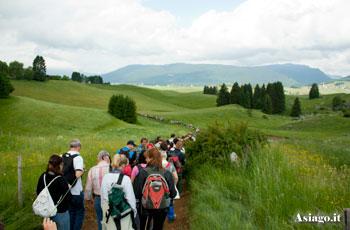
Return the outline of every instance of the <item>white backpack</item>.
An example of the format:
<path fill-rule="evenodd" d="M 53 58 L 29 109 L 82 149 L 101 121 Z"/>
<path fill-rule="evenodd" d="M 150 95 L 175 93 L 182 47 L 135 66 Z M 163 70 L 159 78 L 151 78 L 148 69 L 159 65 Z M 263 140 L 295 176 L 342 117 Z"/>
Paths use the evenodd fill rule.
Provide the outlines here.
<path fill-rule="evenodd" d="M 68 190 L 66 194 L 62 197 L 59 200 L 56 205 L 54 203 L 51 196 L 49 191 L 48 188 L 59 176 L 55 177 L 47 186 L 46 183 L 46 174 L 44 174 L 44 183 L 45 187 L 44 188 L 39 194 L 33 203 L 32 207 L 35 214 L 40 216 L 43 217 L 51 217 L 56 215 L 57 211 L 57 206 L 62 202 L 64 198 L 70 190 Z"/>

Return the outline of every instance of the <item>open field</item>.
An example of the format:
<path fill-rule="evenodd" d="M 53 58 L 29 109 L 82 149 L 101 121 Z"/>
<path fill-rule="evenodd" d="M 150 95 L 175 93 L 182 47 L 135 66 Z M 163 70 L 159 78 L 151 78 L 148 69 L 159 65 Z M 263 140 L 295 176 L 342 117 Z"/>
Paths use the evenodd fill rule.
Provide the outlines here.
<path fill-rule="evenodd" d="M 233 169 L 225 171 L 205 166 L 199 168 L 190 184 L 190 188 L 195 192 L 191 194 L 191 227 L 195 229 L 242 226 L 248 229 L 265 226 L 270 229 L 295 226 L 289 222 L 292 214 L 284 210 L 285 204 L 293 210 L 332 213 L 348 206 L 347 198 L 350 194 L 348 187 L 350 174 L 347 168 L 350 164 L 350 120 L 331 110 L 331 102 L 334 95 L 326 95 L 319 99 L 309 100 L 305 96 L 301 97 L 302 110 L 305 115 L 304 120 L 295 120 L 285 115 L 265 115 L 259 111 L 252 110 L 251 114 L 240 106 L 234 105 L 215 107 L 216 97 L 198 92 L 180 92 L 172 90 L 159 90 L 126 85 L 88 85 L 65 81 L 51 81 L 43 83 L 22 81 L 12 81 L 15 90 L 10 99 L 0 99 L 0 180 L 2 184 L 0 188 L 0 220 L 6 224 L 6 229 L 36 229 L 40 220 L 32 215 L 30 204 L 34 197 L 36 182 L 50 155 L 67 151 L 67 143 L 74 138 L 80 138 L 83 145 L 82 151 L 87 169 L 94 164 L 97 152 L 103 149 L 113 152 L 129 139 L 137 141 L 144 136 L 151 138 L 158 136 L 168 137 L 170 133 L 184 134 L 190 130 L 180 126 L 151 120 L 138 116 L 138 124 L 132 125 L 114 118 L 107 113 L 107 106 L 110 96 L 114 94 L 122 94 L 130 96 L 136 101 L 138 113 L 152 114 L 171 120 L 179 120 L 203 129 L 209 124 L 217 122 L 222 123 L 229 122 L 235 124 L 246 121 L 250 127 L 261 131 L 273 137 L 279 137 L 270 150 L 262 150 L 252 171 Z M 17 157 L 20 153 L 23 157 L 24 207 L 20 208 L 16 205 L 17 177 Z M 295 96 L 287 96 L 287 115 Z M 287 187 L 298 179 L 310 177 L 315 180 L 301 180 L 295 186 Z M 350 94 L 342 94 L 343 98 L 350 101 Z M 224 175 L 228 177 L 221 182 L 216 179 Z M 292 194 L 295 189 L 300 189 L 299 195 Z M 262 197 L 270 191 L 271 197 Z M 224 219 L 228 225 L 220 225 Z M 204 188 L 209 191 L 201 194 Z M 212 191 L 206 186 L 213 186 Z M 277 185 L 274 180 L 281 181 Z M 222 219 L 218 219 L 220 215 L 224 215 Z M 305 164 L 299 161 L 305 159 Z M 263 212 L 267 210 L 265 218 Z"/>

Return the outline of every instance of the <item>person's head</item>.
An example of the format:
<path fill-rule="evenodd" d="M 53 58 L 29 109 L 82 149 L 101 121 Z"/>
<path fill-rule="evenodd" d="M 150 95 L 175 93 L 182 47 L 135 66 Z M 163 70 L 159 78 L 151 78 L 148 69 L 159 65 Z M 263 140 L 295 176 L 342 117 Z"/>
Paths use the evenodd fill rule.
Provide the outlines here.
<path fill-rule="evenodd" d="M 56 174 L 62 174 L 63 166 L 63 164 L 62 157 L 56 154 L 55 154 L 51 156 L 48 163 L 47 170 L 48 171 L 52 172 Z"/>
<path fill-rule="evenodd" d="M 110 163 L 110 154 L 105 150 L 103 150 L 98 153 L 97 158 L 99 162 L 102 161 L 107 161 L 105 162 Z"/>
<path fill-rule="evenodd" d="M 158 143 L 158 142 L 162 141 L 161 136 L 157 136 L 155 142 Z"/>
<path fill-rule="evenodd" d="M 136 145 L 134 141 L 133 140 L 129 140 L 127 143 L 127 145 L 129 149 L 133 149 Z"/>
<path fill-rule="evenodd" d="M 161 154 L 157 148 L 154 148 L 147 150 L 146 161 L 148 166 L 156 167 L 160 169 L 162 168 L 162 159 Z"/>
<path fill-rule="evenodd" d="M 183 143 L 182 140 L 178 140 L 175 145 L 176 147 L 176 149 L 181 149 L 183 147 Z"/>
<path fill-rule="evenodd" d="M 154 144 L 150 143 L 148 144 L 147 144 L 146 148 L 149 149 L 150 149 L 154 148 Z"/>
<path fill-rule="evenodd" d="M 144 137 L 140 139 L 142 140 L 140 142 L 143 147 L 146 147 L 148 143 L 148 139 Z"/>
<path fill-rule="evenodd" d="M 162 142 L 160 145 L 160 150 L 163 151 L 167 151 L 168 150 L 168 146 L 167 142 Z"/>
<path fill-rule="evenodd" d="M 71 141 L 69 147 L 70 145 L 70 150 L 79 152 L 81 148 L 81 143 L 79 139 L 75 139 Z"/>
<path fill-rule="evenodd" d="M 176 145 L 176 144 L 179 140 L 179 138 L 175 138 L 173 141 L 174 145 Z"/>
<path fill-rule="evenodd" d="M 123 170 L 125 166 L 126 166 L 130 163 L 129 162 L 128 158 L 124 155 L 119 154 L 115 154 L 112 161 L 112 168 L 117 169 Z"/>
<path fill-rule="evenodd" d="M 170 134 L 172 135 L 169 137 L 174 138 L 177 136 L 175 134 Z"/>
<path fill-rule="evenodd" d="M 141 164 L 146 164 L 147 163 L 146 159 L 147 151 L 143 150 L 140 154 L 138 160 L 138 162 L 136 163 Z"/>

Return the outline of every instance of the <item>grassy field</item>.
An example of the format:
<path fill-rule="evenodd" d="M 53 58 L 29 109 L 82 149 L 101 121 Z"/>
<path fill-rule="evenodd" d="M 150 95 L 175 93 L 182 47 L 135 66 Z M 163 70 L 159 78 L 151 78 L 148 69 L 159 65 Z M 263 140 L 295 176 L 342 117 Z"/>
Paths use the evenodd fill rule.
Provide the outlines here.
<path fill-rule="evenodd" d="M 216 97 L 198 92 L 179 92 L 172 90 L 159 90 L 126 85 L 88 85 L 67 81 L 51 81 L 43 83 L 22 81 L 12 81 L 15 90 L 10 99 L 0 99 L 0 180 L 2 184 L 0 188 L 0 220 L 6 224 L 6 229 L 36 229 L 40 220 L 31 213 L 31 203 L 34 197 L 35 188 L 38 177 L 45 169 L 48 158 L 52 153 L 62 153 L 67 151 L 67 143 L 74 138 L 80 138 L 83 145 L 82 151 L 87 169 L 95 163 L 96 154 L 102 149 L 112 152 L 121 147 L 129 139 L 139 140 L 143 136 L 154 138 L 159 135 L 166 137 L 171 133 L 183 134 L 190 131 L 184 127 L 150 120 L 139 116 L 137 124 L 131 125 L 114 118 L 107 113 L 108 100 L 112 94 L 122 94 L 130 96 L 136 101 L 138 113 L 152 114 L 171 120 L 179 120 L 203 129 L 209 124 L 217 122 L 229 122 L 235 124 L 246 121 L 249 127 L 260 130 L 278 140 L 270 149 L 260 150 L 253 171 L 246 171 L 238 169 L 218 170 L 205 166 L 199 169 L 191 185 L 193 191 L 192 195 L 191 214 L 193 221 L 191 226 L 195 229 L 211 229 L 242 226 L 248 229 L 265 226 L 269 229 L 294 228 L 293 224 L 289 223 L 291 212 L 283 211 L 284 204 L 291 204 L 292 210 L 311 211 L 318 210 L 322 212 L 339 211 L 340 207 L 350 206 L 345 201 L 349 194 L 347 187 L 350 174 L 344 167 L 350 164 L 350 120 L 330 110 L 332 95 L 327 95 L 315 100 L 309 100 L 305 97 L 301 97 L 302 109 L 305 115 L 304 120 L 293 120 L 289 116 L 273 115 L 264 116 L 259 110 L 250 112 L 236 105 L 232 105 L 216 108 L 215 103 Z M 16 158 L 21 153 L 24 165 L 23 173 L 25 205 L 22 209 L 16 205 L 17 177 Z M 312 181 L 304 180 L 297 182 L 296 177 L 304 178 L 310 176 L 301 167 L 315 169 Z M 314 192 L 318 193 L 319 201 L 312 197 L 309 203 L 304 204 L 309 194 Z M 287 112 L 296 96 L 287 96 Z M 296 160 L 306 158 L 307 166 Z M 212 189 L 207 189 L 207 183 L 214 183 Z M 293 194 L 294 189 L 301 189 L 298 195 Z M 350 100 L 350 95 L 343 94 L 344 99 Z M 328 189 L 325 183 L 334 180 Z M 226 177 L 223 182 L 216 179 L 222 176 Z M 283 184 L 272 183 L 276 179 Z M 301 202 L 297 201 L 297 196 L 301 196 Z M 270 193 L 271 197 L 261 197 Z M 314 163 L 313 158 L 321 159 Z M 337 179 L 345 178 L 344 183 Z M 264 185 L 263 180 L 267 180 L 268 184 Z M 339 202 L 331 206 L 330 202 Z M 228 225 L 219 225 L 224 221 Z M 296 183 L 295 187 L 288 185 Z M 204 187 L 205 193 L 200 192 Z M 217 200 L 216 195 L 221 195 Z M 279 196 L 283 193 L 285 197 Z"/>

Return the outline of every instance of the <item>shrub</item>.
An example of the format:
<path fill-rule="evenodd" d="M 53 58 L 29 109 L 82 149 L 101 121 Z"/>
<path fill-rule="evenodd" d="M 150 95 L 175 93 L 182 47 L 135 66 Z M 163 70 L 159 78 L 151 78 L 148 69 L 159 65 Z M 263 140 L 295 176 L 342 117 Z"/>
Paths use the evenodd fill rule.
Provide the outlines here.
<path fill-rule="evenodd" d="M 10 81 L 6 75 L 2 73 L 0 73 L 0 98 L 4 98 L 8 97 L 11 92 L 13 92 L 14 89 L 11 83 L 10 82 Z"/>
<path fill-rule="evenodd" d="M 134 101 L 130 98 L 128 96 L 118 95 L 113 95 L 110 99 L 108 107 L 108 111 L 109 113 L 117 118 L 129 123 L 136 123 L 137 121 L 136 109 L 136 105 Z"/>
<path fill-rule="evenodd" d="M 350 109 L 346 109 L 348 110 L 343 110 L 343 116 L 349 118 L 350 116 Z"/>
<path fill-rule="evenodd" d="M 337 111 L 342 110 L 343 106 L 345 102 L 340 96 L 335 96 L 332 101 L 332 107 L 333 111 Z"/>
<path fill-rule="evenodd" d="M 247 124 L 243 123 L 233 126 L 230 122 L 227 126 L 218 124 L 209 126 L 207 129 L 202 131 L 197 137 L 197 141 L 189 144 L 187 147 L 186 155 L 188 160 L 189 168 L 194 168 L 207 162 L 218 165 L 222 165 L 230 161 L 230 152 L 236 152 L 240 159 L 248 163 L 250 150 L 254 149 L 263 144 L 267 143 L 266 136 L 257 131 L 248 129 Z"/>

